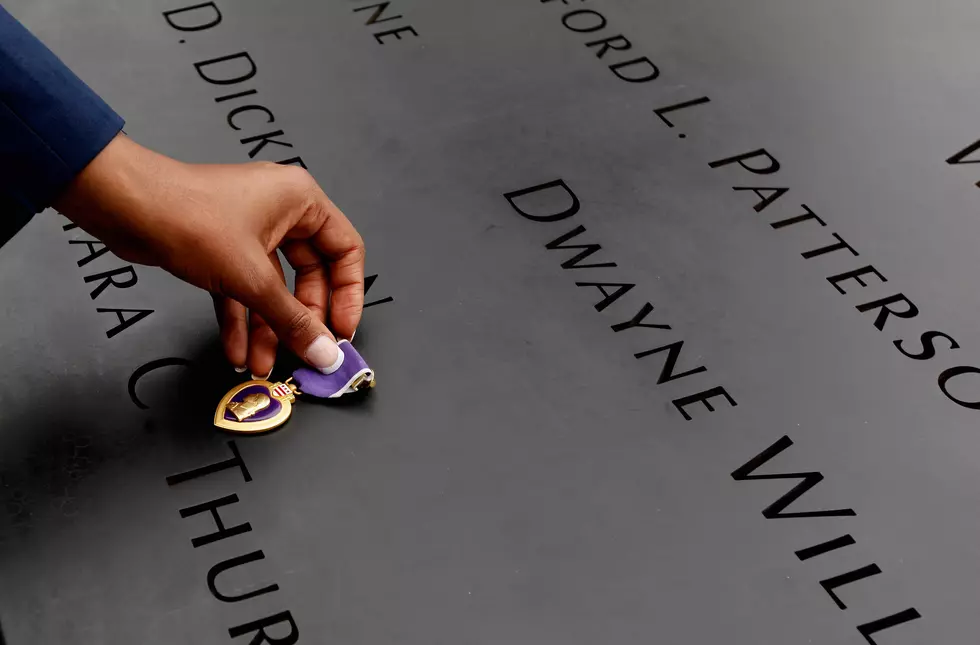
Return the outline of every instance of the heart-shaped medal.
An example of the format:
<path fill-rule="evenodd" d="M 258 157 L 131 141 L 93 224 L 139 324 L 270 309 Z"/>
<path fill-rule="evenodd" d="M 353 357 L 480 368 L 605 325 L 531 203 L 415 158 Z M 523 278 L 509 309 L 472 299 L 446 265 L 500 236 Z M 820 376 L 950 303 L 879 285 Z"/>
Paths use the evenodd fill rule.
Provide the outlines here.
<path fill-rule="evenodd" d="M 332 399 L 375 386 L 375 376 L 373 371 L 348 341 L 342 339 L 338 344 L 343 357 L 338 368 L 329 374 L 306 368 L 297 369 L 285 383 L 273 383 L 262 380 L 251 380 L 236 386 L 222 398 L 215 412 L 214 423 L 217 427 L 237 433 L 253 434 L 265 432 L 279 427 L 289 419 L 297 396 L 304 393 L 314 397 Z M 298 385 L 292 383 L 294 377 Z"/>
<path fill-rule="evenodd" d="M 295 400 L 296 387 L 289 382 L 283 383 L 273 383 L 257 380 L 250 380 L 235 387 L 224 396 L 219 403 L 215 412 L 214 423 L 218 427 L 240 433 L 259 433 L 268 431 L 278 427 L 287 421 L 292 411 L 292 404 Z"/>

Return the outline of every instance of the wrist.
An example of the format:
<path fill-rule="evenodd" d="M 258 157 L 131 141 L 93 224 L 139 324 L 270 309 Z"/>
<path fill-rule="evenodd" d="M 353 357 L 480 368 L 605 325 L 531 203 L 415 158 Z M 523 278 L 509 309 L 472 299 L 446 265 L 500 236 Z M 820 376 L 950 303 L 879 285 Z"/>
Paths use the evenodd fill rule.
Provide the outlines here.
<path fill-rule="evenodd" d="M 154 181 L 152 166 L 156 156 L 120 132 L 73 180 L 55 203 L 54 208 L 84 230 L 98 238 L 120 257 L 145 264 L 156 264 L 141 251 L 141 215 L 150 212 Z"/>
<path fill-rule="evenodd" d="M 132 180 L 133 168 L 129 158 L 133 153 L 132 147 L 137 145 L 120 132 L 82 170 L 72 181 L 54 204 L 55 209 L 79 225 L 87 228 L 85 224 L 94 223 L 100 211 L 106 211 L 116 209 L 119 202 L 130 201 L 133 197 Z"/>

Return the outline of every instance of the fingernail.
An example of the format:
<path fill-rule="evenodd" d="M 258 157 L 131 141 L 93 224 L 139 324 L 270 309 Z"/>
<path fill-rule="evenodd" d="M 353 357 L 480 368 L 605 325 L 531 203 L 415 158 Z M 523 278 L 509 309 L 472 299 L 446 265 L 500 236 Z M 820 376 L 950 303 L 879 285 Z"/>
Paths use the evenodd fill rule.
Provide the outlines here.
<path fill-rule="evenodd" d="M 330 374 L 337 371 L 343 363 L 344 359 L 344 354 L 335 342 L 326 335 L 320 335 L 308 346 L 305 356 L 306 360 L 324 374 Z"/>
<path fill-rule="evenodd" d="M 247 366 L 240 366 L 234 368 L 237 373 L 243 373 L 247 370 Z"/>
<path fill-rule="evenodd" d="M 264 376 L 259 376 L 253 373 L 251 374 L 251 378 L 254 380 L 268 380 L 274 368 L 270 368 L 269 372 Z"/>
<path fill-rule="evenodd" d="M 357 330 L 355 329 L 352 333 L 348 341 L 352 343 Z"/>

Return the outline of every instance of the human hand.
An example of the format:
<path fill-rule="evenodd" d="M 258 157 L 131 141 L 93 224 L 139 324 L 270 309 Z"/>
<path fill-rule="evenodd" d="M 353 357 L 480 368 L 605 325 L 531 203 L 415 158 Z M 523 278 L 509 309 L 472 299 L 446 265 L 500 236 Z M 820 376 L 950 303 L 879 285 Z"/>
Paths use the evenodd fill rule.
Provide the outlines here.
<path fill-rule="evenodd" d="M 116 255 L 129 262 L 160 267 L 183 280 L 212 293 L 226 357 L 240 372 L 249 369 L 256 378 L 266 378 L 272 370 L 279 341 L 314 367 L 328 373 L 338 368 L 343 356 L 324 320 L 329 307 L 331 326 L 339 336 L 351 339 L 363 313 L 364 243 L 352 225 L 303 168 L 264 162 L 230 165 L 185 164 L 148 150 L 120 133 L 76 178 L 54 206 L 80 227 L 105 243 Z M 295 270 L 295 296 L 286 288 L 277 248 Z"/>

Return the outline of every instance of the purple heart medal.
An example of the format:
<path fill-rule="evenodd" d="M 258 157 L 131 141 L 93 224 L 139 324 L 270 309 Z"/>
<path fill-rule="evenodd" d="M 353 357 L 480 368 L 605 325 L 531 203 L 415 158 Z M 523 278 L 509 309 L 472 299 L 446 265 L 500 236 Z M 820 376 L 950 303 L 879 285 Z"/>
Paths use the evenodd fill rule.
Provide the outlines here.
<path fill-rule="evenodd" d="M 297 395 L 304 394 L 319 398 L 335 398 L 367 388 L 373 388 L 376 382 L 374 373 L 348 340 L 339 340 L 338 345 L 343 359 L 338 369 L 327 375 L 306 367 L 293 371 L 293 376 L 285 382 L 274 383 L 262 380 L 251 380 L 236 386 L 225 395 L 218 404 L 214 418 L 214 426 L 241 434 L 255 434 L 270 431 L 284 424 L 290 418 Z"/>

